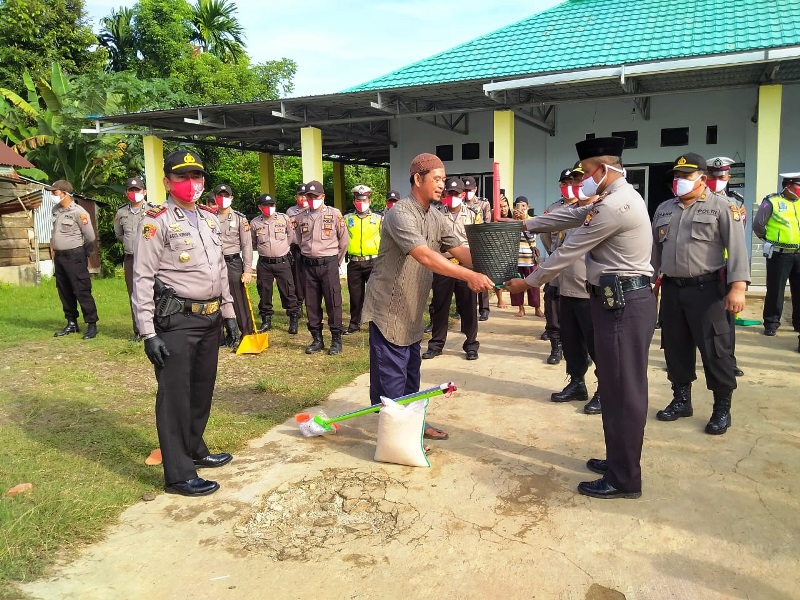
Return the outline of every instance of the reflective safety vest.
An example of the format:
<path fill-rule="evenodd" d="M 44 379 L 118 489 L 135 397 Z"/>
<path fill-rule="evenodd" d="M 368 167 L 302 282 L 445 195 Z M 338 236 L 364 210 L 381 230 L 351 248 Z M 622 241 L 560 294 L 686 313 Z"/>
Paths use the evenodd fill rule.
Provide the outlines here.
<path fill-rule="evenodd" d="M 380 243 L 380 231 L 382 223 L 382 215 L 370 212 L 362 217 L 355 213 L 351 213 L 345 216 L 345 222 L 350 237 L 350 241 L 348 247 L 348 254 L 354 256 L 374 256 L 378 254 Z"/>
<path fill-rule="evenodd" d="M 779 247 L 800 248 L 800 200 L 791 201 L 778 194 L 766 197 L 772 205 L 772 214 L 765 225 L 765 239 Z"/>

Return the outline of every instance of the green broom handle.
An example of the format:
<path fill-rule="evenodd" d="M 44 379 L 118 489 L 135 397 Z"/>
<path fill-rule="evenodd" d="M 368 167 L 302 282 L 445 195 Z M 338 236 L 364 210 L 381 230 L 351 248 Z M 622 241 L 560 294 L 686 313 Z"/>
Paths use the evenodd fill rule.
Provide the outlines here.
<path fill-rule="evenodd" d="M 411 394 L 400 397 L 393 401 L 399 404 L 406 404 L 424 399 L 429 398 L 451 392 L 457 389 L 453 382 L 449 382 Z M 325 420 L 326 423 L 333 423 L 379 411 L 383 406 L 379 404 L 370 407 L 354 411 Z"/>

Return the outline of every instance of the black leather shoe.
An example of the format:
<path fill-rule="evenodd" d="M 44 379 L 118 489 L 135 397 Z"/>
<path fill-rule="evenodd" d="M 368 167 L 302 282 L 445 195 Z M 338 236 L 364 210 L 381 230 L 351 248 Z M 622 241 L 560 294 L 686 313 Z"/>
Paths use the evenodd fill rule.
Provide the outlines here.
<path fill-rule="evenodd" d="M 86 340 L 95 338 L 97 335 L 97 328 L 96 323 L 88 323 L 86 333 L 83 334 L 82 339 Z"/>
<path fill-rule="evenodd" d="M 771 337 L 776 335 L 777 329 L 773 329 L 771 328 L 769 329 L 765 329 L 764 334 L 765 336 L 769 336 Z"/>
<path fill-rule="evenodd" d="M 479 357 L 478 352 L 474 350 L 469 350 L 471 351 L 466 351 L 466 360 L 477 360 Z"/>
<path fill-rule="evenodd" d="M 641 497 L 641 492 L 626 492 L 615 488 L 604 478 L 589 482 L 581 482 L 577 487 L 579 493 L 588 496 L 601 499 L 615 499 L 619 498 L 634 499 Z"/>
<path fill-rule="evenodd" d="M 599 391 L 596 391 L 591 400 L 584 406 L 583 411 L 586 414 L 592 415 L 601 414 L 602 412 L 600 397 Z"/>
<path fill-rule="evenodd" d="M 272 318 L 273 317 L 269 316 L 262 317 L 262 322 L 261 326 L 257 330 L 258 333 L 263 333 L 268 331 L 272 329 Z"/>
<path fill-rule="evenodd" d="M 299 322 L 299 315 L 289 315 L 289 322 L 288 333 L 295 336 L 298 332 Z"/>
<path fill-rule="evenodd" d="M 673 394 L 673 399 L 669 405 L 664 409 L 657 412 L 656 416 L 657 420 L 670 422 L 682 417 L 689 417 L 693 416 L 693 409 L 691 401 L 691 384 L 672 384 Z"/>
<path fill-rule="evenodd" d="M 343 332 L 342 331 L 342 335 L 351 335 L 360 331 L 360 326 L 352 325 L 351 325 Z"/>
<path fill-rule="evenodd" d="M 203 479 L 199 477 L 190 480 L 169 484 L 164 487 L 167 493 L 179 494 L 185 496 L 203 496 L 211 494 L 218 490 L 220 486 L 217 482 Z"/>
<path fill-rule="evenodd" d="M 193 460 L 196 467 L 203 468 L 213 468 L 220 467 L 230 462 L 233 458 L 231 454 L 227 453 L 220 453 L 216 454 L 210 454 L 205 457 Z"/>
<path fill-rule="evenodd" d="M 431 359 L 442 354 L 442 351 L 430 349 L 427 349 L 421 356 L 422 359 Z"/>
<path fill-rule="evenodd" d="M 561 392 L 558 392 L 551 394 L 551 401 L 553 402 L 586 401 L 589 399 L 588 394 L 583 377 L 570 377 L 570 381 Z"/>
<path fill-rule="evenodd" d="M 737 366 L 734 366 L 733 371 L 735 377 L 740 377 L 744 376 L 744 372 Z"/>
<path fill-rule="evenodd" d="M 487 321 L 489 318 L 489 310 L 487 309 L 481 309 L 479 313 L 479 321 Z"/>
<path fill-rule="evenodd" d="M 607 469 L 607 462 L 605 459 L 601 459 L 591 458 L 586 463 L 586 467 L 591 471 L 605 476 Z"/>
<path fill-rule="evenodd" d="M 73 333 L 80 333 L 77 322 L 75 321 L 68 320 L 66 326 L 60 330 L 54 333 L 54 337 L 59 337 Z"/>
<path fill-rule="evenodd" d="M 428 324 L 424 329 L 424 333 L 432 333 L 432 324 Z"/>
<path fill-rule="evenodd" d="M 550 332 L 546 330 L 541 334 L 541 335 L 539 339 L 545 341 L 549 340 L 550 338 Z"/>

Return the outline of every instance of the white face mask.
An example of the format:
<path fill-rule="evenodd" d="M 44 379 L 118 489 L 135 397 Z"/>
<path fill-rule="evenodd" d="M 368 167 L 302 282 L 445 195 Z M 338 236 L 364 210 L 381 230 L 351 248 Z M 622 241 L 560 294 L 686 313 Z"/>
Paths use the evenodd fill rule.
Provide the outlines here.
<path fill-rule="evenodd" d="M 623 175 L 623 178 L 626 174 L 625 169 L 619 169 L 610 165 L 603 164 L 602 166 L 605 167 L 604 175 L 599 182 L 595 182 L 592 176 L 589 176 L 583 180 L 583 190 L 582 190 L 584 197 L 579 194 L 579 199 L 587 199 L 597 194 L 599 189 L 605 181 L 609 169 Z"/>
<path fill-rule="evenodd" d="M 128 192 L 128 197 L 131 202 L 137 204 L 143 202 L 145 196 L 145 192 Z"/>
<path fill-rule="evenodd" d="M 673 191 L 677 197 L 682 197 L 688 195 L 694 190 L 699 178 L 694 179 L 676 178 L 673 179 Z"/>
<path fill-rule="evenodd" d="M 309 205 L 311 209 L 315 211 L 322 207 L 324 203 L 324 199 L 322 198 L 313 198 L 309 201 Z"/>
<path fill-rule="evenodd" d="M 467 191 L 466 193 L 466 197 L 467 201 L 471 201 L 475 198 L 476 194 L 476 191 Z"/>

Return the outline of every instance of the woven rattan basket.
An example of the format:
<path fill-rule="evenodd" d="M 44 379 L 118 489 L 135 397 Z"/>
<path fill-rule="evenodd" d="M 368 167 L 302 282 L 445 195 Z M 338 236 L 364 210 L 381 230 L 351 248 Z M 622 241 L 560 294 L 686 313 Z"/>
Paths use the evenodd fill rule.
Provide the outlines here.
<path fill-rule="evenodd" d="M 522 221 L 507 222 L 503 221 L 470 225 L 466 225 L 465 229 L 472 258 L 474 269 L 488 277 L 497 285 L 516 277 Z"/>

